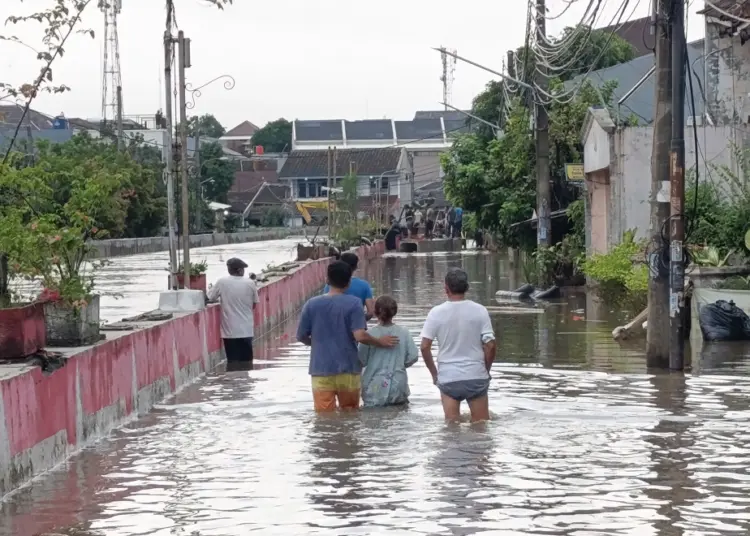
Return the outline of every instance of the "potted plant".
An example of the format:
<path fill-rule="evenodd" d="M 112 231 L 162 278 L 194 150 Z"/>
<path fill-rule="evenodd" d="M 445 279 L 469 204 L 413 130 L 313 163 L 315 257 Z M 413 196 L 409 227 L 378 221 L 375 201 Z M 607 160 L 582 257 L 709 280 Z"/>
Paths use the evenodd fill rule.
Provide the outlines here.
<path fill-rule="evenodd" d="M 189 288 L 195 290 L 201 290 L 205 293 L 207 289 L 206 274 L 208 266 L 206 261 L 204 260 L 196 263 L 190 263 L 190 275 Z M 184 264 L 181 264 L 178 269 L 176 276 L 178 288 L 183 289 L 185 288 L 184 281 Z"/>
<path fill-rule="evenodd" d="M 102 227 L 118 232 L 123 229 L 128 207 L 133 193 L 126 170 L 119 173 L 114 159 L 121 158 L 114 148 L 112 154 L 93 146 L 91 139 L 75 137 L 71 142 L 54 146 L 40 144 L 37 163 L 30 167 L 0 170 L 0 189 L 9 194 L 0 212 L 0 217 L 6 226 L 15 228 L 15 233 L 0 233 L 0 251 L 7 253 L 14 272 L 43 287 L 39 299 L 43 304 L 46 321 L 46 339 L 49 346 L 77 346 L 91 344 L 99 340 L 99 297 L 94 294 L 94 272 L 101 263 L 91 263 L 86 260 L 92 248 L 89 241 L 106 237 L 108 233 Z"/>
<path fill-rule="evenodd" d="M 43 304 L 41 302 L 25 300 L 20 296 L 10 291 L 10 286 L 13 282 L 15 273 L 11 269 L 7 254 L 3 254 L 0 258 L 0 271 L 6 287 L 0 293 L 0 347 L 0 359 L 20 359 L 34 354 L 46 346 L 46 328 Z M 0 215 L 0 232 L 5 232 L 9 229 L 5 224 L 4 218 Z"/>

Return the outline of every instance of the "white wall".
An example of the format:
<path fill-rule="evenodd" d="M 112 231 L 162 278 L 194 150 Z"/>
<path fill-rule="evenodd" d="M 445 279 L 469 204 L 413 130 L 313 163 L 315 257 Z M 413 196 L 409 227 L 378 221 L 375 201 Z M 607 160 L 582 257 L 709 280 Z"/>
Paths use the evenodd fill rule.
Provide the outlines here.
<path fill-rule="evenodd" d="M 615 172 L 610 178 L 611 183 L 610 226 L 609 236 L 610 246 L 619 243 L 623 233 L 629 229 L 636 229 L 638 237 L 647 238 L 649 231 L 650 213 L 651 159 L 653 136 L 653 128 L 648 126 L 642 127 L 629 127 L 615 131 Z M 698 127 L 698 141 L 699 175 L 701 182 L 708 180 L 719 181 L 720 177 L 715 168 L 724 165 L 736 170 L 733 154 L 734 129 L 728 125 L 724 127 Z M 686 127 L 685 134 L 686 164 L 686 180 L 694 181 L 695 157 L 696 153 L 692 127 Z"/>

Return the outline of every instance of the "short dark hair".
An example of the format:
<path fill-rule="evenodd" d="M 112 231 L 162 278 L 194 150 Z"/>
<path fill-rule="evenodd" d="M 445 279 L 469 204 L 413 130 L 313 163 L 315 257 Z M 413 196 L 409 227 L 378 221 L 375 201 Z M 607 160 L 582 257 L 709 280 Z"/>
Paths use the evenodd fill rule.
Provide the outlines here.
<path fill-rule="evenodd" d="M 387 322 L 393 319 L 396 315 L 398 311 L 398 306 L 396 300 L 389 296 L 385 295 L 377 298 L 374 308 L 376 317 L 383 322 Z"/>
<path fill-rule="evenodd" d="M 358 262 L 359 260 L 358 256 L 354 253 L 350 252 L 345 252 L 341 254 L 340 260 L 347 263 L 352 269 L 352 270 L 356 270 L 358 266 Z"/>
<path fill-rule="evenodd" d="M 328 266 L 327 273 L 328 282 L 329 286 L 340 290 L 345 289 L 349 286 L 351 279 L 353 270 L 349 264 L 343 261 L 334 261 Z"/>
<path fill-rule="evenodd" d="M 457 268 L 450 268 L 445 277 L 445 285 L 452 294 L 465 294 L 469 289 L 469 285 L 468 274 L 463 269 Z"/>

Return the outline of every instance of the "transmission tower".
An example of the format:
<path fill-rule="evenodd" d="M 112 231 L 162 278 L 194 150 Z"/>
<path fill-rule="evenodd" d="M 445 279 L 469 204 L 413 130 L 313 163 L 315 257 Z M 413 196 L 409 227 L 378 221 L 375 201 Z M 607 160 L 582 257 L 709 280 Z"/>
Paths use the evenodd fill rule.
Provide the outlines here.
<path fill-rule="evenodd" d="M 441 47 L 442 73 L 440 79 L 443 85 L 443 102 L 445 105 L 445 112 L 449 109 L 448 105 L 451 104 L 452 86 L 455 78 L 454 76 L 455 72 L 456 58 L 448 53 L 444 47 Z M 452 50 L 451 53 L 456 55 L 456 50 Z"/>
<path fill-rule="evenodd" d="M 104 15 L 104 47 L 102 73 L 102 123 L 107 124 L 113 124 L 117 117 L 118 105 L 118 90 L 122 85 L 120 60 L 118 28 L 118 16 L 121 11 L 122 0 L 105 0 L 102 4 L 101 8 Z"/>

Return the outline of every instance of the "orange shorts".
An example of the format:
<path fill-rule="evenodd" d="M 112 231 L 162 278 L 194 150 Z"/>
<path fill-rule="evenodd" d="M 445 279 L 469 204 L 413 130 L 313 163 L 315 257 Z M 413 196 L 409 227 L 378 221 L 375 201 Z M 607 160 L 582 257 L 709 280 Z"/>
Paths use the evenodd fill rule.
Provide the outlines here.
<path fill-rule="evenodd" d="M 315 410 L 319 412 L 331 411 L 335 411 L 338 402 L 338 407 L 342 409 L 358 409 L 360 402 L 361 382 L 359 374 L 339 374 L 332 376 L 312 376 L 312 383 L 313 397 Z"/>

